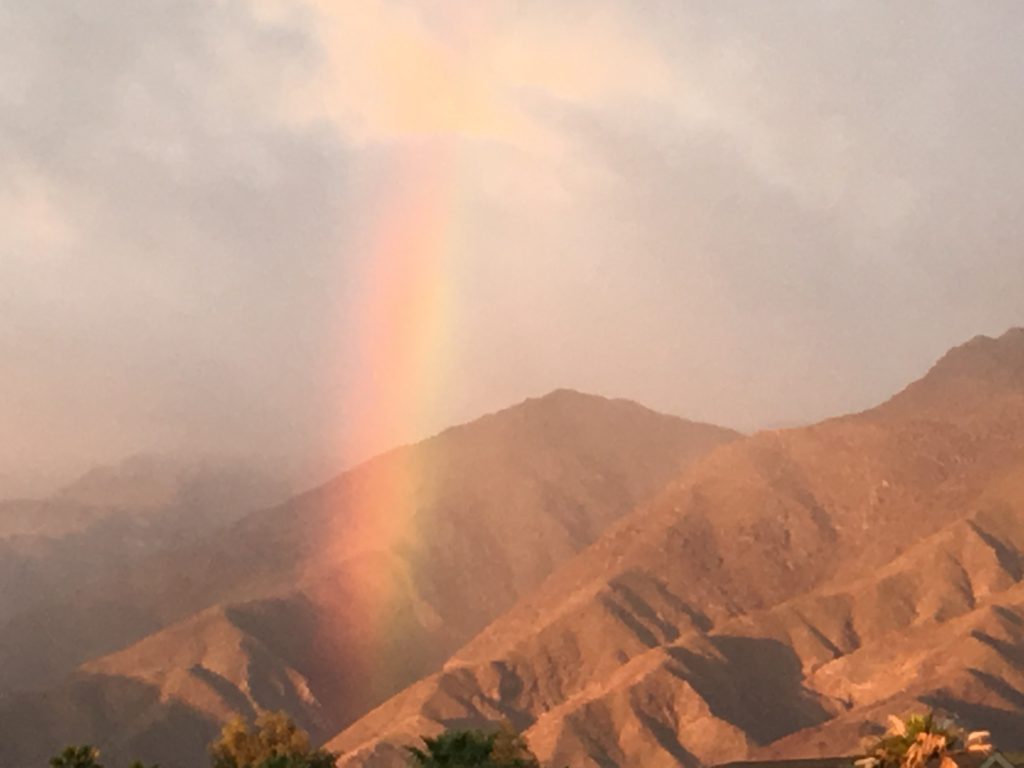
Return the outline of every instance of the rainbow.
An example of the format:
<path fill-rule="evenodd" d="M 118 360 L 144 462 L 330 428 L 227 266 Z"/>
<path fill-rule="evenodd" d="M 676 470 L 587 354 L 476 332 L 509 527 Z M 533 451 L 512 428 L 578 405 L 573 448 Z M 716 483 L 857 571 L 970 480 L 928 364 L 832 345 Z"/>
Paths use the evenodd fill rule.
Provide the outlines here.
<path fill-rule="evenodd" d="M 458 213 L 457 168 L 451 153 L 434 151 L 429 158 L 420 154 L 399 164 L 383 200 L 366 200 L 368 209 L 377 213 L 366 218 L 366 230 L 355 250 L 362 268 L 358 278 L 358 301 L 351 308 L 344 332 L 356 341 L 342 364 L 359 372 L 347 394 L 338 449 L 343 455 L 365 457 L 420 436 L 435 426 L 430 417 L 444 384 L 449 352 L 447 341 L 452 321 L 452 261 L 455 255 L 455 222 Z M 416 505 L 422 502 L 424 484 L 430 481 L 414 452 L 396 448 L 349 471 L 327 537 L 336 594 L 325 598 L 336 615 L 332 631 L 346 637 L 345 656 L 359 658 L 358 685 L 369 686 L 373 694 L 389 694 L 388 646 L 402 635 L 401 623 L 409 621 L 409 601 L 397 599 L 414 591 L 418 537 Z"/>
<path fill-rule="evenodd" d="M 454 222 L 457 203 L 455 169 L 449 153 L 438 153 L 430 157 L 416 157 L 401 164 L 385 205 L 376 206 L 381 212 L 371 224 L 365 246 L 359 249 L 363 269 L 352 324 L 357 346 L 347 364 L 355 364 L 359 373 L 348 395 L 351 402 L 341 438 L 343 455 L 365 457 L 420 436 L 433 426 L 429 416 L 445 382 L 444 375 L 452 301 L 450 278 L 454 247 Z M 400 532 L 395 512 L 411 477 L 389 477 L 369 484 L 351 502 L 360 525 L 360 541 L 354 543 L 358 549 L 390 549 Z"/>

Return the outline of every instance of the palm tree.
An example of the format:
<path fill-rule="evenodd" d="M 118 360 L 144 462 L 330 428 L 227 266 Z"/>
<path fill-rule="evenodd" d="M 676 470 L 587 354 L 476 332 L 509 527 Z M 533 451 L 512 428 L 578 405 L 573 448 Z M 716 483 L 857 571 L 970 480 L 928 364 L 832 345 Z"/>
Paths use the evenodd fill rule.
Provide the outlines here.
<path fill-rule="evenodd" d="M 496 731 L 487 732 L 480 730 L 447 730 L 436 737 L 422 737 L 424 748 L 406 747 L 416 768 L 538 768 L 538 761 L 529 748 L 524 738 L 507 723 L 502 723 Z"/>
<path fill-rule="evenodd" d="M 71 746 L 64 749 L 62 753 L 50 759 L 49 763 L 52 768 L 103 768 L 98 762 L 99 750 L 89 745 Z"/>
<path fill-rule="evenodd" d="M 932 712 L 926 715 L 914 715 L 905 720 L 893 716 L 889 717 L 890 728 L 870 749 L 869 756 L 855 763 L 862 768 L 958 768 L 957 758 L 970 753 L 988 754 L 992 749 L 989 731 L 975 731 L 965 734 L 949 719 L 937 719 Z"/>
<path fill-rule="evenodd" d="M 407 747 L 415 763 L 422 768 L 472 768 L 483 765 L 489 760 L 493 748 L 495 736 L 479 730 L 448 730 L 435 737 L 422 737 L 425 748 Z"/>

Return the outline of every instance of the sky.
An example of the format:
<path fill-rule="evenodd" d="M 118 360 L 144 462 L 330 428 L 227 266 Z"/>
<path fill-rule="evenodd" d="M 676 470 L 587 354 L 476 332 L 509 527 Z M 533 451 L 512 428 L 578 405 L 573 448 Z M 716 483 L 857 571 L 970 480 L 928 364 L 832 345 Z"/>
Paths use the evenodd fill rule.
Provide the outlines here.
<path fill-rule="evenodd" d="M 1014 0 L 988 2 L 589 0 L 333 0 L 9 0 L 0 9 L 0 495 L 37 492 L 90 467 L 141 451 L 256 456 L 304 476 L 324 475 L 388 447 L 560 387 L 633 399 L 659 410 L 746 430 L 807 422 L 872 406 L 921 375 L 949 346 L 1024 323 L 1024 6 Z"/>

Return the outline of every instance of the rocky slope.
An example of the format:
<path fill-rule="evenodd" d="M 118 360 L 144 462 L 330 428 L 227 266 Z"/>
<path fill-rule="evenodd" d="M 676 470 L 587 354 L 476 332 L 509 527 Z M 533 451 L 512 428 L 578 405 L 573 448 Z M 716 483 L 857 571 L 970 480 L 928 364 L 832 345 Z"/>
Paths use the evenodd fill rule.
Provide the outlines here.
<path fill-rule="evenodd" d="M 853 751 L 889 712 L 940 705 L 973 725 L 990 726 L 1002 746 L 1019 747 L 1024 731 L 1024 481 L 1024 329 L 996 339 L 978 338 L 950 352 L 922 379 L 877 409 L 802 429 L 763 433 L 723 448 L 678 477 L 657 500 L 627 516 L 451 657 L 443 669 L 393 698 L 328 742 L 348 765 L 393 766 L 402 758 L 399 746 L 440 728 L 506 718 L 522 728 L 542 761 L 579 766 L 706 764 L 779 754 L 791 757 Z"/>

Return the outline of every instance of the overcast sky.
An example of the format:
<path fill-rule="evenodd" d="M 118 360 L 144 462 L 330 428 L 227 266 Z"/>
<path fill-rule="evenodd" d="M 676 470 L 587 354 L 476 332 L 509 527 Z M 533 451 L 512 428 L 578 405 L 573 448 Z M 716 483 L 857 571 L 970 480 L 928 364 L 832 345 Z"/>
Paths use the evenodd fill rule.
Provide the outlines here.
<path fill-rule="evenodd" d="M 951 345 L 1024 322 L 1024 4 L 956 2 L 491 0 L 485 3 L 397 0 L 7 0 L 0 13 L 0 492 L 23 492 L 137 451 L 254 453 L 321 470 L 561 386 L 634 399 L 660 410 L 745 429 L 808 421 L 873 405 L 921 374 Z M 431 209 L 445 231 L 423 274 L 438 291 L 397 313 L 388 328 L 435 323 L 416 365 L 396 359 L 410 350 L 366 330 L 362 313 L 396 307 L 373 299 L 394 269 L 373 245 L 374 230 L 408 220 L 389 213 L 412 186 L 445 198 Z M 384 431 L 354 443 L 346 438 L 362 411 L 385 408 L 395 417 Z"/>

